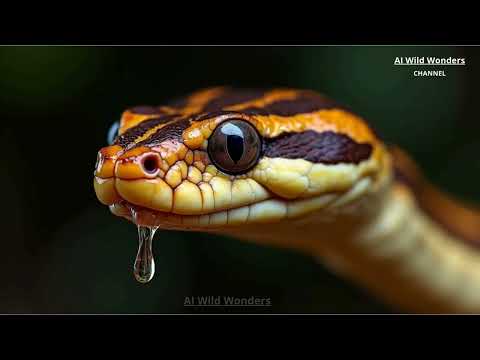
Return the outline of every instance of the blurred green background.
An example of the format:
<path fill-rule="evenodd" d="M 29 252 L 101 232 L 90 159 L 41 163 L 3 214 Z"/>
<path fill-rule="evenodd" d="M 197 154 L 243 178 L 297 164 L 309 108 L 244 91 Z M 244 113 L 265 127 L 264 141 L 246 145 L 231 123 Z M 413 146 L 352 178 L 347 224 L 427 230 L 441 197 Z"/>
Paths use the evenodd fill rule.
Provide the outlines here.
<path fill-rule="evenodd" d="M 480 203 L 480 162 L 477 155 L 480 151 L 477 90 L 480 77 L 480 50 L 475 47 L 394 47 L 388 46 L 328 47 L 0 47 L 0 97 L 2 161 L 0 180 L 3 195 L 0 276 L 0 313 L 161 313 L 218 312 L 331 313 L 362 313 L 395 312 L 350 283 L 328 272 L 309 258 L 283 250 L 260 247 L 231 239 L 202 234 L 158 231 L 154 244 L 157 274 L 149 285 L 137 285 L 131 273 L 137 244 L 136 227 L 115 217 L 96 200 L 92 184 L 92 175 L 98 149 L 105 145 L 107 130 L 125 108 L 135 105 L 157 104 L 205 86 L 226 85 L 245 87 L 285 86 L 314 89 L 329 95 L 366 118 L 386 142 L 398 144 L 411 153 L 434 183 L 463 199 Z M 395 56 L 415 56 L 466 57 L 467 67 L 445 67 L 447 78 L 414 78 L 413 67 L 393 66 Z M 184 308 L 185 296 L 225 296 L 270 297 L 273 306 L 266 308 Z"/>

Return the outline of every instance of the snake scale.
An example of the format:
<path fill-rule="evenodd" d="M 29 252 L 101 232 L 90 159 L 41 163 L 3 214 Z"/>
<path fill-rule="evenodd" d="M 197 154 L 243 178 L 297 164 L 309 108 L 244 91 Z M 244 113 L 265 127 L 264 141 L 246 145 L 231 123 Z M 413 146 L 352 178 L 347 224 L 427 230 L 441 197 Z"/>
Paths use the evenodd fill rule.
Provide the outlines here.
<path fill-rule="evenodd" d="M 139 106 L 126 110 L 112 133 L 111 143 L 98 152 L 94 176 L 94 188 L 99 201 L 109 207 L 112 213 L 143 226 L 223 234 L 261 245 L 287 248 L 313 257 L 336 273 L 356 283 L 401 311 L 425 313 L 480 313 L 480 212 L 457 201 L 429 184 L 408 155 L 398 148 L 385 145 L 363 118 L 328 97 L 313 91 L 284 88 L 264 90 L 215 87 L 198 91 L 160 106 Z"/>

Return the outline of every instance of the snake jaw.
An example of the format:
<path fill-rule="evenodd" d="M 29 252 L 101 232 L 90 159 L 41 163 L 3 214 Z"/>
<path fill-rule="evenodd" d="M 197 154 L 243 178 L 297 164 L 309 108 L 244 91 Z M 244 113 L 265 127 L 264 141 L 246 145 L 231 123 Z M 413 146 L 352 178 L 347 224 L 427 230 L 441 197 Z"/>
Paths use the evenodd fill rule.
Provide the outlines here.
<path fill-rule="evenodd" d="M 333 165 L 317 164 L 301 159 L 263 158 L 249 173 L 239 176 L 231 176 L 222 173 L 210 162 L 206 153 L 201 150 L 190 151 L 182 144 L 176 145 L 169 143 L 154 147 L 144 147 L 132 149 L 122 154 L 116 153 L 116 148 L 104 149 L 100 151 L 94 182 L 95 190 L 100 201 L 109 206 L 112 213 L 138 223 L 176 229 L 196 229 L 215 228 L 253 223 L 271 223 L 294 218 L 323 209 L 343 197 L 353 200 L 361 196 L 365 189 L 365 181 L 371 182 L 379 168 L 376 158 L 372 158 L 359 164 L 337 164 Z M 114 170 L 112 178 L 103 178 L 97 175 L 108 173 L 102 166 L 111 167 L 114 161 Z M 156 169 L 150 169 L 145 164 L 147 160 L 156 163 Z M 131 215 L 133 210 L 137 215 L 134 220 Z"/>
<path fill-rule="evenodd" d="M 248 225 L 266 225 L 275 226 L 280 223 L 299 223 L 310 215 L 317 214 L 318 220 L 327 222 L 333 217 L 338 217 L 338 214 L 355 214 L 362 198 L 374 188 L 371 177 L 365 177 L 344 193 L 327 193 L 303 199 L 288 200 L 280 198 L 270 198 L 254 203 L 235 208 L 226 209 L 198 215 L 181 215 L 170 212 L 156 211 L 124 201 L 118 202 L 110 205 L 110 209 L 113 214 L 127 219 L 137 224 L 148 226 L 159 226 L 165 229 L 182 230 L 219 231 L 237 228 Z"/>
<path fill-rule="evenodd" d="M 121 201 L 116 201 L 110 204 L 110 209 L 113 214 L 123 217 L 135 223 L 150 226 L 159 226 L 166 229 L 189 230 L 218 230 L 252 224 L 272 224 L 287 221 L 296 221 L 310 214 L 317 213 L 326 219 L 335 213 L 341 212 L 346 213 L 350 211 L 355 212 L 355 204 L 369 191 L 375 191 L 375 175 L 371 174 L 363 177 L 357 181 L 350 187 L 341 191 L 321 192 L 315 195 L 306 195 L 292 199 L 281 197 L 250 178 L 232 180 L 213 175 L 209 182 L 198 185 L 205 203 L 214 204 L 207 208 L 195 210 L 195 198 L 190 194 L 184 194 L 185 202 L 189 207 L 179 211 L 179 207 L 159 209 L 157 204 L 156 208 L 152 209 L 152 201 L 157 201 L 157 196 L 164 196 L 169 198 L 162 203 L 170 204 L 175 196 L 175 188 L 173 192 L 161 179 L 149 180 L 138 180 L 121 182 L 121 178 L 116 180 L 116 188 L 121 197 Z M 166 190 L 157 192 L 156 196 L 149 195 L 153 192 L 143 187 L 158 187 L 164 186 Z M 221 195 L 230 194 L 230 197 L 215 197 L 212 187 L 217 189 L 217 194 Z M 252 196 L 252 189 L 256 186 L 259 191 L 257 196 Z M 125 184 L 132 185 L 131 189 L 125 190 Z M 220 190 L 226 186 L 231 191 Z M 233 207 L 232 199 L 238 205 Z M 210 194 L 209 201 L 206 195 Z"/>

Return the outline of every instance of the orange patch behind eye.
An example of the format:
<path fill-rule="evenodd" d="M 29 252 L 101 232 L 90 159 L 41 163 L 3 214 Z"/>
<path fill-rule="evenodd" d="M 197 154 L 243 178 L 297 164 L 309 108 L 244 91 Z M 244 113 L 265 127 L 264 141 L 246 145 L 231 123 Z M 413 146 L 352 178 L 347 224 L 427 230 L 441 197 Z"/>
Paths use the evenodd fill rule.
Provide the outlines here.
<path fill-rule="evenodd" d="M 329 109 L 327 110 L 320 110 L 316 112 L 285 117 L 276 115 L 257 115 L 253 117 L 256 121 L 257 128 L 262 135 L 269 138 L 277 136 L 284 132 L 300 132 L 308 130 L 314 130 L 318 132 L 329 131 L 334 131 L 347 135 L 357 142 L 368 142 L 372 143 L 377 141 L 375 135 L 362 119 L 355 115 L 346 111 L 338 109 Z"/>

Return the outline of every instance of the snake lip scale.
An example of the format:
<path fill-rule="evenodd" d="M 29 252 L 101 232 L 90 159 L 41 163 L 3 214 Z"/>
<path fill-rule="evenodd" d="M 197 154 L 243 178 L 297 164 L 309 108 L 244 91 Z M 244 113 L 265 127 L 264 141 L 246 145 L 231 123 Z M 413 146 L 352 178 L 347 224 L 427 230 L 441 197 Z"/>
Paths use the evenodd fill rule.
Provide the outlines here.
<path fill-rule="evenodd" d="M 110 205 L 111 212 L 143 226 L 162 226 L 177 230 L 199 230 L 207 228 L 214 229 L 220 229 L 225 227 L 238 226 L 249 223 L 266 223 L 278 221 L 280 218 L 299 219 L 306 212 L 301 209 L 302 205 L 307 211 L 309 206 L 304 203 L 317 204 L 314 209 L 325 209 L 334 202 L 334 200 L 342 194 L 333 192 L 316 196 L 306 200 L 288 200 L 273 196 L 266 200 L 260 200 L 241 206 L 233 207 L 222 210 L 214 210 L 198 215 L 178 215 L 163 211 L 158 211 L 145 207 L 129 203 L 123 199 Z M 351 193 L 357 196 L 365 189 L 365 185 L 371 181 L 369 178 L 365 178 L 365 182 L 359 183 Z M 264 212 L 264 217 L 252 215 L 259 210 Z M 244 216 L 235 218 L 235 212 L 242 212 Z M 278 211 L 276 215 L 272 214 L 276 208 L 285 210 Z M 132 212 L 137 218 L 133 219 Z M 266 211 L 270 211 L 270 214 L 265 214 Z M 273 208 L 268 208 L 268 205 L 273 206 Z"/>

